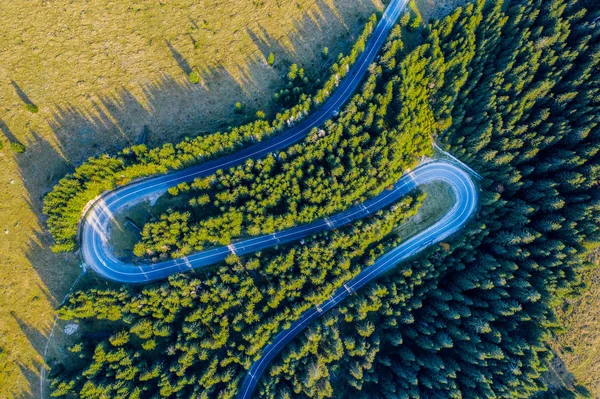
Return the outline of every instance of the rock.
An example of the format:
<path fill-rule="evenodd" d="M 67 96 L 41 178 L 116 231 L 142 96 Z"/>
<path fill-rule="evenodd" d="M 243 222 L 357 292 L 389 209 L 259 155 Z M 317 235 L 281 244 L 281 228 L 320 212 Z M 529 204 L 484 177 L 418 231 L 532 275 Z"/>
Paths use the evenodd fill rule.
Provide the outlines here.
<path fill-rule="evenodd" d="M 79 327 L 77 323 L 70 323 L 66 325 L 64 329 L 64 333 L 67 335 L 71 335 L 78 331 L 78 327 Z"/>

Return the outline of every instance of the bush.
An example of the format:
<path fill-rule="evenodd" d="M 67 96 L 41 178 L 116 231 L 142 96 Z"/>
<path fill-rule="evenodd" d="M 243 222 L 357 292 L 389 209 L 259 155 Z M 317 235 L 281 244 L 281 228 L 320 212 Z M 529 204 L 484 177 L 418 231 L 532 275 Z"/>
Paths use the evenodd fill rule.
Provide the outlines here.
<path fill-rule="evenodd" d="M 265 119 L 266 117 L 265 113 L 263 112 L 265 111 L 259 110 L 256 113 L 256 117 L 259 119 Z"/>
<path fill-rule="evenodd" d="M 422 24 L 422 19 L 420 15 L 417 14 L 416 13 L 409 24 L 408 29 L 412 31 L 416 30 L 420 28 Z"/>
<path fill-rule="evenodd" d="M 324 47 L 321 54 L 324 59 L 325 59 L 329 57 L 329 51 L 328 47 Z"/>
<path fill-rule="evenodd" d="M 258 120 L 246 125 L 209 135 L 201 135 L 192 139 L 186 139 L 176 144 L 168 143 L 156 148 L 148 148 L 143 144 L 126 148 L 114 156 L 103 155 L 90 159 L 77 168 L 75 172 L 63 178 L 44 199 L 44 214 L 48 217 L 47 225 L 55 243 L 51 248 L 53 252 L 70 252 L 77 248 L 77 228 L 83 207 L 91 200 L 105 191 L 124 185 L 137 178 L 163 174 L 170 170 L 178 170 L 229 153 L 242 146 L 266 139 L 284 128 L 289 120 L 296 120 L 303 117 L 314 107 L 319 105 L 329 97 L 338 78 L 338 72 L 332 69 L 332 74 L 321 89 L 312 97 L 307 97 L 293 107 L 278 113 L 270 123 L 265 120 Z M 348 56 L 343 59 L 341 65 L 352 64 L 363 50 L 367 38 L 373 30 L 377 19 L 374 13 Z"/>
<path fill-rule="evenodd" d="M 405 12 L 405 14 L 401 17 L 400 21 L 400 25 L 403 27 L 407 27 L 410 21 L 410 14 L 409 12 Z"/>
<path fill-rule="evenodd" d="M 24 103 L 24 108 L 30 112 L 32 113 L 36 113 L 39 111 L 38 106 L 32 103 L 26 103 L 25 105 Z"/>
<path fill-rule="evenodd" d="M 238 113 L 238 114 L 243 112 L 243 107 L 241 103 L 240 102 L 236 102 L 235 107 L 235 112 Z"/>
<path fill-rule="evenodd" d="M 271 52 L 268 57 L 267 60 L 268 65 L 273 66 L 273 65 L 275 62 L 275 55 Z"/>
<path fill-rule="evenodd" d="M 199 74 L 195 71 L 192 71 L 189 75 L 189 79 L 191 83 L 196 84 L 197 84 L 200 82 L 200 78 Z"/>
<path fill-rule="evenodd" d="M 24 153 L 25 151 L 25 146 L 18 142 L 11 142 L 10 145 L 11 149 L 16 153 Z"/>

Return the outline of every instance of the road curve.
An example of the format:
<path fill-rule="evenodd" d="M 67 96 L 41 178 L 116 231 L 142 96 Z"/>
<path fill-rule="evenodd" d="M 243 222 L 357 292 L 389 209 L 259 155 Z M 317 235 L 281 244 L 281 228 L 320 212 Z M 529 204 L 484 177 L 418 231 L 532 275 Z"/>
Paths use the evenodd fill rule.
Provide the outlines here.
<path fill-rule="evenodd" d="M 295 126 L 270 139 L 246 148 L 234 154 L 215 159 L 177 172 L 145 179 L 128 185 L 102 195 L 87 211 L 81 229 L 81 251 L 86 269 L 93 270 L 103 277 L 120 283 L 142 283 L 165 278 L 172 274 L 185 271 L 224 259 L 230 253 L 228 247 L 217 249 L 209 254 L 203 252 L 186 258 L 167 261 L 151 265 L 136 265 L 132 263 L 126 263 L 116 258 L 108 244 L 109 226 L 112 215 L 116 214 L 122 209 L 146 199 L 165 193 L 168 188 L 183 182 L 191 182 L 196 178 L 211 175 L 219 169 L 229 168 L 242 164 L 248 159 L 259 159 L 271 153 L 285 148 L 301 140 L 315 127 L 319 126 L 332 117 L 356 90 L 386 39 L 408 0 L 391 0 L 364 50 L 340 85 L 324 104 Z"/>
<path fill-rule="evenodd" d="M 186 257 L 153 264 L 136 264 L 124 262 L 116 258 L 108 244 L 109 226 L 112 216 L 128 206 L 164 193 L 171 187 L 183 182 L 191 182 L 196 178 L 211 175 L 217 170 L 242 164 L 248 159 L 257 159 L 287 147 L 303 139 L 314 127 L 319 126 L 332 117 L 355 91 L 408 0 L 392 0 L 358 60 L 329 100 L 297 125 L 273 138 L 244 149 L 236 153 L 176 172 L 139 181 L 102 195 L 89 209 L 83 221 L 81 233 L 81 251 L 86 267 L 93 270 L 102 277 L 121 283 L 144 283 L 165 278 L 175 273 L 184 272 L 222 261 L 232 253 L 244 255 L 279 244 L 288 243 L 318 232 L 331 230 L 362 218 L 393 203 L 420 185 L 442 180 L 450 185 L 457 201 L 451 210 L 432 226 L 389 251 L 334 293 L 330 299 L 307 311 L 287 329 L 279 333 L 264 350 L 260 358 L 254 362 L 242 384 L 238 399 L 250 398 L 264 370 L 281 349 L 311 322 L 369 282 L 387 272 L 400 262 L 434 243 L 439 242 L 461 229 L 476 210 L 478 198 L 476 188 L 468 174 L 454 163 L 438 160 L 427 162 L 402 177 L 391 190 L 387 190 L 362 204 L 325 219 L 279 232 L 242 241 L 232 245 L 199 252 Z"/>
<path fill-rule="evenodd" d="M 245 240 L 229 245 L 198 252 L 185 257 L 152 264 L 135 265 L 124 262 L 116 258 L 105 243 L 106 239 L 105 234 L 95 230 L 100 239 L 91 241 L 92 246 L 98 243 L 98 247 L 81 245 L 87 267 L 91 267 L 97 274 L 114 281 L 128 283 L 142 283 L 165 278 L 174 273 L 183 272 L 217 263 L 233 253 L 241 256 L 281 244 L 289 243 L 319 232 L 336 229 L 353 221 L 367 217 L 368 215 L 393 203 L 420 185 L 436 180 L 445 181 L 453 188 L 457 198 L 457 205 L 470 206 L 474 209 L 477 199 L 473 184 L 468 174 L 453 163 L 438 160 L 424 163 L 411 172 L 403 176 L 392 188 L 381 193 L 377 196 L 345 211 L 327 218 L 274 233 Z M 443 225 L 436 233 L 436 237 L 426 235 L 428 230 L 415 237 L 436 238 L 442 239 L 457 230 L 462 224 L 455 228 L 456 223 L 463 222 L 470 216 L 470 212 L 461 215 L 465 218 L 454 221 L 452 225 Z M 438 224 L 448 220 L 454 215 L 450 211 Z M 458 190 L 462 186 L 471 188 L 472 190 Z M 89 219 L 86 224 L 91 225 Z"/>
<path fill-rule="evenodd" d="M 476 188 L 468 173 L 454 164 L 444 161 L 434 161 L 420 166 L 400 179 L 392 191 L 385 192 L 361 205 L 341 214 L 355 212 L 364 205 L 369 212 L 381 208 L 380 204 L 392 202 L 417 186 L 437 181 L 443 181 L 450 185 L 455 196 L 456 201 L 452 209 L 433 225 L 417 235 L 402 243 L 376 260 L 374 264 L 366 268 L 354 278 L 336 291 L 330 298 L 319 305 L 308 310 L 287 329 L 279 333 L 270 344 L 266 346 L 260 358 L 253 363 L 242 384 L 238 399 L 250 399 L 260 377 L 268 365 L 287 343 L 300 333 L 307 325 L 342 301 L 352 293 L 356 291 L 369 282 L 394 268 L 400 262 L 412 256 L 433 244 L 441 241 L 461 229 L 472 215 L 477 207 L 478 197 Z M 388 201 L 388 197 L 395 198 Z"/>

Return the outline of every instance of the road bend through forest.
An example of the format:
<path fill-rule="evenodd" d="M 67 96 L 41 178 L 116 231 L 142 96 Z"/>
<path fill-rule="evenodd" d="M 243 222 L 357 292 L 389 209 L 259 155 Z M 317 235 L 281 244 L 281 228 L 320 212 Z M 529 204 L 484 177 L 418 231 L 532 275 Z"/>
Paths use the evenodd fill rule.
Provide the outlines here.
<path fill-rule="evenodd" d="M 405 8 L 409 0 L 392 0 L 387 7 L 364 49 L 352 68 L 329 99 L 320 107 L 296 125 L 272 138 L 241 150 L 233 154 L 216 159 L 176 172 L 142 180 L 104 194 L 90 206 L 85 216 L 81 229 L 81 251 L 87 268 L 92 269 L 105 278 L 124 283 L 141 283 L 161 279 L 178 272 L 182 272 L 224 259 L 229 254 L 231 249 L 235 249 L 239 255 L 267 247 L 256 242 L 245 252 L 237 247 L 250 246 L 247 240 L 244 244 L 217 249 L 209 253 L 205 252 L 184 258 L 151 265 L 137 265 L 125 263 L 115 257 L 107 243 L 110 223 L 114 215 L 132 205 L 165 193 L 171 187 L 183 182 L 191 182 L 196 178 L 208 176 L 220 169 L 230 168 L 241 164 L 250 159 L 259 159 L 300 141 L 314 128 L 319 126 L 335 116 L 359 86 L 370 65 L 385 42 L 388 34 Z"/>
<path fill-rule="evenodd" d="M 238 398 L 249 399 L 260 377 L 268 365 L 285 345 L 313 321 L 369 282 L 387 272 L 399 263 L 429 246 L 446 238 L 460 229 L 474 212 L 477 205 L 477 190 L 470 177 L 466 172 L 453 164 L 443 161 L 433 161 L 424 164 L 402 177 L 391 191 L 384 192 L 378 196 L 360 205 L 329 219 L 333 223 L 345 224 L 353 218 L 365 217 L 370 213 L 390 203 L 420 185 L 436 181 L 442 181 L 450 185 L 455 196 L 455 204 L 443 217 L 430 227 L 402 243 L 376 260 L 374 264 L 366 268 L 336 291 L 329 299 L 305 312 L 287 329 L 278 334 L 270 344 L 266 346 L 260 358 L 254 362 L 244 380 Z"/>
<path fill-rule="evenodd" d="M 250 398 L 261 375 L 271 361 L 289 341 L 305 328 L 309 323 L 375 278 L 387 272 L 401 261 L 448 237 L 463 227 L 477 207 L 477 190 L 469 175 L 458 163 L 441 160 L 431 160 L 423 163 L 400 179 L 391 190 L 386 190 L 375 197 L 345 211 L 324 219 L 271 234 L 244 240 L 230 245 L 202 251 L 185 257 L 152 264 L 137 264 L 124 262 L 115 256 L 109 244 L 109 226 L 114 215 L 137 203 L 164 194 L 170 187 L 212 174 L 219 169 L 229 168 L 243 163 L 247 160 L 260 158 L 298 142 L 313 129 L 336 115 L 340 108 L 354 93 L 406 4 L 408 0 L 391 0 L 364 51 L 343 81 L 325 104 L 295 126 L 269 140 L 259 143 L 233 154 L 173 173 L 145 179 L 104 194 L 92 204 L 86 213 L 81 228 L 81 251 L 86 268 L 94 271 L 104 278 L 123 283 L 145 283 L 165 278 L 176 273 L 185 272 L 222 261 L 231 254 L 244 255 L 277 245 L 292 242 L 315 233 L 332 230 L 356 220 L 367 217 L 378 210 L 390 205 L 420 185 L 441 181 L 449 184 L 455 197 L 455 203 L 451 210 L 433 225 L 397 246 L 340 288 L 326 301 L 306 312 L 286 330 L 282 331 L 265 349 L 262 355 L 251 367 L 241 387 L 239 398 Z"/>

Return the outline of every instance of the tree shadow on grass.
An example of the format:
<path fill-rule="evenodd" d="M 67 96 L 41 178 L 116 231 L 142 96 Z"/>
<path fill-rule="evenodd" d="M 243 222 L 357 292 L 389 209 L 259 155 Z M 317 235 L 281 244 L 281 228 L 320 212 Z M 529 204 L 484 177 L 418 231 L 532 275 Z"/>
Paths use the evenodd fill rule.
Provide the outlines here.
<path fill-rule="evenodd" d="M 43 355 L 44 351 L 46 338 L 49 332 L 44 332 L 35 327 L 30 325 L 19 317 L 15 312 L 11 312 L 11 315 L 16 322 L 32 344 L 35 349 L 39 355 Z"/>
<path fill-rule="evenodd" d="M 21 100 L 25 105 L 35 105 L 34 103 L 28 96 L 14 80 L 10 80 L 11 84 L 15 90 L 16 93 Z"/>
<path fill-rule="evenodd" d="M 377 1 L 369 0 L 357 0 L 354 8 L 346 8 L 340 7 L 344 1 L 332 0 L 334 1 L 317 0 L 313 7 L 294 20 L 294 29 L 283 36 L 275 36 L 269 33 L 265 26 L 258 24 L 251 24 L 244 28 L 260 52 L 258 58 L 260 63 L 266 67 L 270 54 L 274 55 L 274 64 L 270 68 L 278 71 L 283 81 L 291 64 L 296 63 L 305 70 L 307 76 L 318 88 L 322 80 L 328 78 L 331 66 L 337 59 L 338 54 L 342 53 L 347 55 L 367 20 L 365 9 L 370 13 L 376 13 L 380 11 Z M 354 19 L 361 22 L 351 27 L 345 22 L 349 19 Z M 326 46 L 330 55 L 326 57 L 322 56 L 322 51 Z M 320 37 L 321 41 L 314 41 L 315 37 Z M 278 106 L 270 110 L 280 111 Z M 319 35 L 314 34 L 319 31 Z"/>
<path fill-rule="evenodd" d="M 39 329 L 23 320 L 14 312 L 10 312 L 13 319 L 19 327 L 21 331 L 27 338 L 38 354 L 37 358 L 31 360 L 27 363 L 20 360 L 18 356 L 13 355 L 17 360 L 13 363 L 18 366 L 20 373 L 24 376 L 27 383 L 25 386 L 21 385 L 19 392 L 12 392 L 12 398 L 27 398 L 38 397 L 37 393 L 39 392 L 40 382 L 40 372 L 42 364 L 39 359 L 43 359 L 45 347 L 45 343 L 50 332 L 49 330 L 45 331 Z M 9 347 L 9 350 L 14 349 Z"/>
<path fill-rule="evenodd" d="M 21 392 L 14 392 L 12 398 L 15 399 L 30 399 L 33 397 L 37 397 L 36 395 L 39 390 L 39 374 L 36 370 L 40 370 L 41 364 L 37 361 L 33 363 L 33 368 L 17 360 L 16 364 L 20 370 L 21 374 L 25 376 L 27 382 L 27 386 L 23 388 Z"/>
<path fill-rule="evenodd" d="M 276 37 L 270 34 L 265 27 L 259 24 L 248 26 L 246 30 L 256 44 L 265 60 L 270 53 L 279 54 L 286 57 L 285 64 L 291 64 L 291 59 L 298 58 L 309 61 L 310 65 L 305 62 L 301 62 L 302 66 L 314 68 L 318 72 L 323 72 L 323 65 L 328 63 L 321 59 L 319 50 L 315 52 L 314 32 L 327 33 L 335 31 L 339 34 L 333 38 L 328 36 L 324 43 L 329 42 L 328 46 L 331 53 L 336 56 L 340 52 L 347 52 L 362 29 L 351 29 L 344 19 L 353 18 L 360 20 L 362 26 L 366 21 L 362 13 L 356 12 L 356 15 L 341 15 L 339 8 L 335 6 L 338 1 L 329 2 L 321 0 L 315 2 L 315 6 L 294 20 L 294 29 L 287 35 Z M 355 9 L 366 9 L 373 13 L 378 11 L 376 4 L 370 0 L 361 0 L 356 2 Z"/>
<path fill-rule="evenodd" d="M 170 41 L 166 40 L 165 42 L 169 49 L 173 57 L 173 58 L 177 63 L 179 67 L 186 75 L 190 75 L 192 71 L 191 67 L 187 61 L 181 54 L 181 53 L 177 51 Z M 195 45 L 195 40 L 194 43 Z"/>
<path fill-rule="evenodd" d="M 18 144 L 22 146 L 23 145 L 14 135 L 11 130 L 7 125 L 1 118 L 0 120 L 0 131 L 4 137 L 5 137 L 9 144 L 13 144 L 14 143 Z"/>
<path fill-rule="evenodd" d="M 315 29 L 326 29 L 329 23 L 344 24 L 343 18 L 336 14 L 335 5 L 346 0 L 318 0 L 314 9 L 295 22 L 295 29 L 284 38 L 271 37 L 261 25 L 248 27 L 247 32 L 260 50 L 247 57 L 245 63 L 226 66 L 206 67 L 184 58 L 179 50 L 180 43 L 167 41 L 164 45 L 182 72 L 176 76 L 161 74 L 133 88 L 122 87 L 110 92 L 66 101 L 56 105 L 47 104 L 35 118 L 41 118 L 46 129 L 12 126 L 10 120 L 0 121 L 0 130 L 7 141 L 23 143 L 26 147 L 25 153 L 12 156 L 27 193 L 21 200 L 37 217 L 37 225 L 30 235 L 26 253 L 27 259 L 39 276 L 41 292 L 53 307 L 59 304 L 80 272 L 80 259 L 78 254 L 53 254 L 50 250 L 53 241 L 45 228 L 45 218 L 42 213 L 44 195 L 66 174 L 72 171 L 90 156 L 116 152 L 140 141 L 146 135 L 148 146 L 154 146 L 204 134 L 248 122 L 253 119 L 255 111 L 262 108 L 271 118 L 275 111 L 269 105 L 274 94 L 280 87 L 287 68 L 271 68 L 266 63 L 265 53 L 275 52 L 284 65 L 296 62 L 305 67 L 308 58 L 315 76 L 319 76 L 329 69 L 335 58 L 324 61 L 320 56 L 320 49 L 309 59 L 312 46 L 304 43 Z M 24 322 L 19 309 L 13 317 L 38 354 L 42 351 L 49 333 Z M 34 362 L 21 367 L 21 372 L 31 384 L 25 397 L 35 396 L 39 389 L 39 364 Z M 345 41 L 337 37 L 328 39 L 330 48 L 341 47 L 350 43 L 359 31 L 346 30 L 342 35 Z M 14 83 L 15 91 L 23 103 L 33 103 L 22 88 Z M 188 74 L 195 70 L 201 79 L 198 84 L 191 83 Z M 239 101 L 244 105 L 245 112 L 241 115 L 235 113 L 234 104 Z M 224 98 L 231 102 L 231 107 L 214 105 L 223 103 Z M 371 0 L 357 0 L 360 4 L 373 6 Z M 264 85 L 265 78 L 273 83 Z M 16 271 L 22 265 L 14 265 Z"/>
<path fill-rule="evenodd" d="M 552 399 L 556 398 L 567 399 L 591 398 L 592 396 L 588 388 L 580 384 L 574 375 L 569 371 L 560 354 L 554 351 L 554 358 L 551 360 L 547 371 L 543 374 L 542 379 L 548 386 L 548 390 L 534 395 L 532 399 Z"/>

